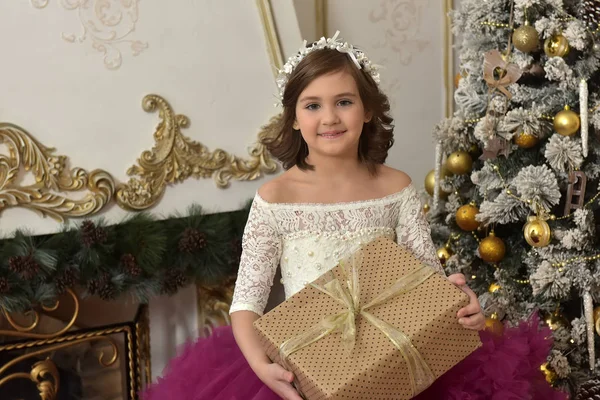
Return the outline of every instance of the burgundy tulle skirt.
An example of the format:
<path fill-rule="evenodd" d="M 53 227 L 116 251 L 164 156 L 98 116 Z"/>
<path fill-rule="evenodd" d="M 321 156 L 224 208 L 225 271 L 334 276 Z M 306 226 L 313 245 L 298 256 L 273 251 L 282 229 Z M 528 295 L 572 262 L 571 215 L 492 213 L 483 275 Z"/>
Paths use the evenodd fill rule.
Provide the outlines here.
<path fill-rule="evenodd" d="M 549 329 L 539 327 L 539 318 L 535 315 L 528 321 L 522 322 L 519 326 L 505 329 L 503 335 L 497 336 L 486 331 L 480 333 L 483 346 L 442 376 L 429 388 L 414 399 L 457 400 L 565 400 L 568 396 L 555 390 L 547 384 L 539 368 L 545 361 L 551 346 L 551 333 Z M 171 361 L 163 375 L 142 394 L 142 400 L 276 400 L 280 398 L 261 382 L 249 366 L 236 344 L 230 327 L 223 327 L 215 330 L 212 336 L 187 344 L 180 355 Z"/>

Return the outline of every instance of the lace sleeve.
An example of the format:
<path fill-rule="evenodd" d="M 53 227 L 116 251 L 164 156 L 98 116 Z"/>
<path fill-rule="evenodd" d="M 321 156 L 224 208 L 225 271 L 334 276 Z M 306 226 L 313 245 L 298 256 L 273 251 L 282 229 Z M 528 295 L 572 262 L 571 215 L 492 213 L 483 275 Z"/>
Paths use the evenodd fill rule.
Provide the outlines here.
<path fill-rule="evenodd" d="M 406 189 L 408 192 L 404 200 L 400 205 L 400 209 L 396 231 L 398 244 L 402 245 L 413 252 L 414 255 L 425 264 L 431 267 L 438 272 L 445 276 L 443 268 L 438 258 L 436 249 L 431 238 L 431 233 L 429 225 L 423 213 L 421 204 L 416 191 L 412 185 Z"/>
<path fill-rule="evenodd" d="M 271 211 L 268 206 L 260 197 L 256 196 L 250 210 L 242 241 L 242 252 L 230 313 L 243 310 L 252 311 L 261 316 L 266 306 L 275 274 L 280 261 L 281 251 L 281 240 Z"/>

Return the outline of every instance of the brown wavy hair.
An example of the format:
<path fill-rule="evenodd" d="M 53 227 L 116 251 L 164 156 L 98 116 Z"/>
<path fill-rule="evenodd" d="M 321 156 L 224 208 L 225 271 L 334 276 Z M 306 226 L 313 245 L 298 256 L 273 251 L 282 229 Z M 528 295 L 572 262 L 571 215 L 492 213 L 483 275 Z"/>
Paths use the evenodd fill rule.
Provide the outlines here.
<path fill-rule="evenodd" d="M 267 129 L 276 134 L 261 140 L 273 156 L 278 159 L 286 170 L 296 165 L 302 170 L 314 170 L 314 166 L 307 163 L 306 158 L 309 152 L 308 147 L 299 131 L 292 129 L 296 118 L 295 110 L 299 96 L 312 81 L 320 76 L 341 71 L 345 71 L 351 74 L 356 82 L 365 111 L 372 115 L 371 120 L 365 123 L 359 140 L 358 157 L 361 162 L 367 165 L 370 173 L 375 174 L 377 170 L 377 165 L 384 163 L 388 155 L 388 151 L 394 142 L 393 135 L 393 120 L 389 114 L 390 108 L 388 97 L 380 91 L 378 86 L 371 76 L 358 68 L 346 54 L 333 49 L 321 49 L 310 53 L 300 62 L 292 73 L 286 86 L 282 102 L 283 110 L 281 117 L 276 119 Z"/>

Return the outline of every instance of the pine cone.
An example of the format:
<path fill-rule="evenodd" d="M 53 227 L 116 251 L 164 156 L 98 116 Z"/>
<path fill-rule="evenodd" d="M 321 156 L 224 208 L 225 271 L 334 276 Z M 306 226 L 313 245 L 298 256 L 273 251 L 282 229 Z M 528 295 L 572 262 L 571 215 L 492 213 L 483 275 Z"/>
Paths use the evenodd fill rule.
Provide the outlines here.
<path fill-rule="evenodd" d="M 106 284 L 99 288 L 98 293 L 99 297 L 104 300 L 113 300 L 116 296 L 116 290 L 115 288 L 109 280 Z"/>
<path fill-rule="evenodd" d="M 198 231 L 197 229 L 191 228 L 186 228 L 182 235 L 178 245 L 179 251 L 184 252 L 191 253 L 195 251 L 204 249 L 207 245 L 206 236 L 203 232 Z"/>
<path fill-rule="evenodd" d="M 11 288 L 9 283 L 8 278 L 4 277 L 0 277 L 0 294 L 8 294 Z"/>
<path fill-rule="evenodd" d="M 9 258 L 9 269 L 13 272 L 19 275 L 24 279 L 29 280 L 33 279 L 38 273 L 40 268 L 39 264 L 35 260 L 31 254 L 27 256 L 14 256 Z"/>
<path fill-rule="evenodd" d="M 126 253 L 121 256 L 120 261 L 124 269 L 130 276 L 134 277 L 138 277 L 142 273 L 142 269 L 140 267 L 137 263 L 135 258 L 131 253 Z"/>
<path fill-rule="evenodd" d="M 576 395 L 574 400 L 600 400 L 600 380 L 596 379 L 591 379 L 593 380 L 589 380 L 581 385 Z"/>
<path fill-rule="evenodd" d="M 62 272 L 56 279 L 56 287 L 59 295 L 63 293 L 69 288 L 73 287 L 77 281 L 79 277 L 78 271 L 74 268 L 70 267 L 66 267 Z"/>
<path fill-rule="evenodd" d="M 170 268 L 165 273 L 163 284 L 163 293 L 171 295 L 175 293 L 188 282 L 187 278 L 182 270 L 178 269 Z"/>
<path fill-rule="evenodd" d="M 100 244 L 104 243 L 107 239 L 107 234 L 105 229 L 101 227 L 97 227 L 92 221 L 87 220 L 82 223 L 81 232 L 82 240 L 85 246 L 89 248 L 96 244 Z"/>
<path fill-rule="evenodd" d="M 110 277 L 108 273 L 105 273 L 94 279 L 89 280 L 86 285 L 87 289 L 88 292 L 93 295 L 98 294 L 101 289 L 109 283 L 110 283 Z"/>
<path fill-rule="evenodd" d="M 596 0 L 582 0 L 580 7 L 579 6 L 580 17 L 584 22 L 588 28 L 594 31 L 600 27 L 600 1 Z"/>

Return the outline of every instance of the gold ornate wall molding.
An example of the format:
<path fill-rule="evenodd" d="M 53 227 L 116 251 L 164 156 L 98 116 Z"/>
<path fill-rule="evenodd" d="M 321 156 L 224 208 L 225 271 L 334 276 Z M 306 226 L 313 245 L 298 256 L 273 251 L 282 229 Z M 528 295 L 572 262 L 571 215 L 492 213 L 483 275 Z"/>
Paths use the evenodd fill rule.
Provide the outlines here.
<path fill-rule="evenodd" d="M 60 5 L 67 11 L 76 11 L 83 31 L 79 35 L 62 32 L 62 39 L 71 43 L 81 43 L 89 41 L 94 49 L 102 53 L 104 57 L 104 64 L 107 69 L 114 70 L 119 68 L 123 62 L 122 49 L 128 45 L 132 55 L 136 56 L 148 48 L 148 43 L 129 38 L 135 30 L 139 14 L 139 0 L 92 0 L 88 1 L 74 0 L 59 0 Z M 36 8 L 42 9 L 47 7 L 50 0 L 30 0 L 31 4 Z"/>
<path fill-rule="evenodd" d="M 132 177 L 127 184 L 120 185 L 117 190 L 116 197 L 120 207 L 131 210 L 143 210 L 153 206 L 160 200 L 168 185 L 182 182 L 191 177 L 198 178 L 213 178 L 219 188 L 227 188 L 232 180 L 256 180 L 266 173 L 274 173 L 277 169 L 277 165 L 260 141 L 264 137 L 273 134 L 268 127 L 274 125 L 271 123 L 258 134 L 258 140 L 249 150 L 249 159 L 243 159 L 220 149 L 210 151 L 201 143 L 192 140 L 182 134 L 181 129 L 189 127 L 190 121 L 186 115 L 177 115 L 165 99 L 153 94 L 144 97 L 142 104 L 143 109 L 148 112 L 158 112 L 161 120 L 154 133 L 155 144 L 152 150 L 143 151 L 136 164 L 128 169 L 127 174 Z"/>
<path fill-rule="evenodd" d="M 82 217 L 94 214 L 103 209 L 111 200 L 115 192 L 115 181 L 108 172 L 99 169 L 88 172 L 81 168 L 66 169 L 67 157 L 60 155 L 55 155 L 55 149 L 47 147 L 36 141 L 29 133 L 19 126 L 8 123 L 0 123 L 0 144 L 4 144 L 8 149 L 8 155 L 0 154 L 0 211 L 12 207 L 23 207 L 34 211 L 43 216 L 49 216 L 60 222 L 69 217 Z M 55 192 L 79 192 L 88 191 L 83 199 L 73 199 Z M 23 175 L 28 172 L 32 173 L 36 183 L 27 186 L 19 183 Z"/>
<path fill-rule="evenodd" d="M 155 144 L 153 148 L 142 153 L 137 163 L 128 169 L 129 181 L 118 185 L 109 173 L 99 169 L 88 172 L 81 168 L 66 169 L 67 156 L 55 155 L 55 149 L 46 147 L 34 139 L 32 135 L 19 126 L 8 123 L 0 123 L 0 143 L 8 147 L 8 155 L 0 154 L 0 212 L 8 208 L 20 207 L 32 210 L 43 216 L 48 216 L 60 222 L 73 217 L 86 217 L 96 214 L 102 210 L 115 198 L 118 205 L 127 210 L 136 211 L 147 209 L 157 204 L 168 186 L 182 182 L 192 177 L 200 179 L 213 177 L 218 188 L 227 188 L 232 180 L 255 180 L 277 171 L 277 164 L 260 140 L 272 134 L 273 124 L 280 116 L 275 117 L 259 132 L 257 142 L 249 147 L 249 158 L 240 158 L 221 149 L 210 151 L 206 146 L 183 135 L 181 129 L 189 126 L 190 120 L 184 115 L 177 115 L 163 97 L 152 94 L 144 97 L 141 107 L 148 112 L 158 112 L 160 121 L 154 133 Z M 36 183 L 29 185 L 19 184 L 21 173 L 32 172 Z M 81 199 L 72 199 L 56 192 L 80 192 L 85 190 L 89 192 Z"/>

